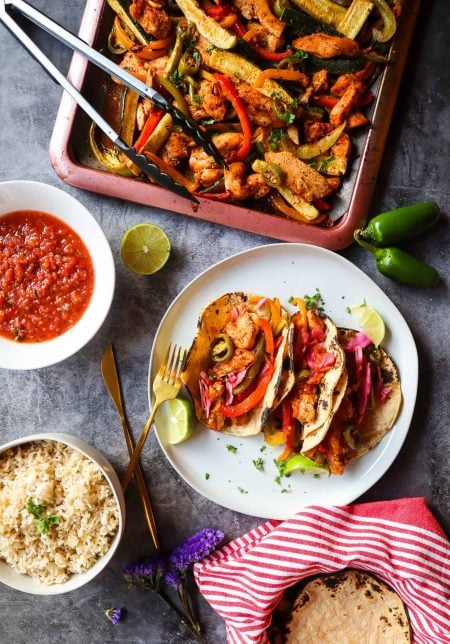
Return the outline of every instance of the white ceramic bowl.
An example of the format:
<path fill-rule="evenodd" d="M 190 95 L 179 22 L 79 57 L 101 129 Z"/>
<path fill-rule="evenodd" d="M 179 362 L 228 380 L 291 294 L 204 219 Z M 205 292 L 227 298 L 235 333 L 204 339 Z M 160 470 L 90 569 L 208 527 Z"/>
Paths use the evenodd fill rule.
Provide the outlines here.
<path fill-rule="evenodd" d="M 107 553 L 98 559 L 92 567 L 83 573 L 73 574 L 65 583 L 45 585 L 38 580 L 26 575 L 20 574 L 10 567 L 4 560 L 0 560 L 0 581 L 10 587 L 23 592 L 39 595 L 53 595 L 65 593 L 79 588 L 93 579 L 105 568 L 112 558 L 119 544 L 124 531 L 126 510 L 124 497 L 118 476 L 109 462 L 100 451 L 77 437 L 61 433 L 40 433 L 19 438 L 0 446 L 0 454 L 13 447 L 35 441 L 54 441 L 62 443 L 80 452 L 99 467 L 109 484 L 118 508 L 118 528 Z"/>
<path fill-rule="evenodd" d="M 94 268 L 94 289 L 89 305 L 77 323 L 63 334 L 51 340 L 38 343 L 18 343 L 0 336 L 0 367 L 11 369 L 33 369 L 48 366 L 64 360 L 79 350 L 92 338 L 102 325 L 110 308 L 114 292 L 115 282 L 115 269 L 110 246 L 101 228 L 86 208 L 72 196 L 59 189 L 43 183 L 28 181 L 12 181 L 0 183 L 0 218 L 7 213 L 20 210 L 33 210 L 48 213 L 58 218 L 70 226 L 81 238 L 90 254 Z"/>

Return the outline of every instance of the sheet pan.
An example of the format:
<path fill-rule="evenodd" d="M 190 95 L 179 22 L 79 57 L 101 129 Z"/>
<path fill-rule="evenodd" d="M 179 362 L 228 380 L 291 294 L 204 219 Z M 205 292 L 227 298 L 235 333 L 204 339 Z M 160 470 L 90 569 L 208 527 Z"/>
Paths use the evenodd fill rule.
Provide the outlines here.
<path fill-rule="evenodd" d="M 136 179 L 110 174 L 100 168 L 90 153 L 88 143 L 89 120 L 67 94 L 63 94 L 50 143 L 50 156 L 53 167 L 60 178 L 75 187 L 205 220 L 286 241 L 311 243 L 333 250 L 345 248 L 353 242 L 353 230 L 362 225 L 367 217 L 400 84 L 421 0 L 408 0 L 405 4 L 396 35 L 389 53 L 391 64 L 386 66 L 373 89 L 376 95 L 372 110 L 368 115 L 372 125 L 359 134 L 355 141 L 357 156 L 352 162 L 350 172 L 334 201 L 333 216 L 336 220 L 331 227 L 310 226 L 279 216 L 246 207 L 203 199 L 198 207 L 158 186 Z M 82 39 L 101 51 L 106 49 L 107 38 L 113 19 L 113 13 L 104 0 L 88 0 L 83 16 L 79 34 Z M 75 53 L 67 77 L 100 111 L 108 84 L 108 78 Z"/>

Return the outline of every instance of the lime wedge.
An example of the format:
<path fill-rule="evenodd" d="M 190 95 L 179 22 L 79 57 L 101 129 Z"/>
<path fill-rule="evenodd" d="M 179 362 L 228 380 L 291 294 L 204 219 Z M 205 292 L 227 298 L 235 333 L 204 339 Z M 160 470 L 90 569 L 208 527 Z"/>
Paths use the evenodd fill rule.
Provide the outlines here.
<path fill-rule="evenodd" d="M 383 320 L 377 311 L 363 303 L 362 305 L 357 305 L 350 307 L 350 311 L 356 318 L 361 328 L 369 337 L 376 346 L 379 346 L 383 340 L 385 335 L 385 325 Z"/>
<path fill-rule="evenodd" d="M 163 430 L 170 444 L 178 444 L 188 439 L 192 434 L 196 425 L 196 419 L 193 404 L 189 400 L 182 398 L 176 398 L 162 403 L 156 414 L 156 422 Z"/>
<path fill-rule="evenodd" d="M 163 267 L 169 257 L 171 248 L 169 239 L 164 231 L 158 225 L 147 223 L 140 223 L 129 228 L 125 233 L 121 242 L 121 252 L 122 258 L 127 267 L 138 274 L 147 275 L 154 273 Z"/>
<path fill-rule="evenodd" d="M 303 471 L 309 474 L 324 474 L 328 475 L 329 471 L 328 467 L 324 465 L 321 466 L 311 459 L 301 454 L 296 454 L 287 461 L 284 471 L 285 475 L 297 470 Z"/>

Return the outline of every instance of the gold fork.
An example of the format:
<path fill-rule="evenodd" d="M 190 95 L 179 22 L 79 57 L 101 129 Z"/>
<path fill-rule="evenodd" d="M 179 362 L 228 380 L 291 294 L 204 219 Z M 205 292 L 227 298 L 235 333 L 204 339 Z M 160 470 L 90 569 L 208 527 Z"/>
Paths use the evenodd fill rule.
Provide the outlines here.
<path fill-rule="evenodd" d="M 151 413 L 142 431 L 141 435 L 131 456 L 129 464 L 121 482 L 123 491 L 125 492 L 129 484 L 138 461 L 156 412 L 161 403 L 167 400 L 174 399 L 178 394 L 182 384 L 181 377 L 187 353 L 185 349 L 179 347 L 175 344 L 170 343 L 163 361 L 154 379 L 152 386 L 155 398 Z"/>

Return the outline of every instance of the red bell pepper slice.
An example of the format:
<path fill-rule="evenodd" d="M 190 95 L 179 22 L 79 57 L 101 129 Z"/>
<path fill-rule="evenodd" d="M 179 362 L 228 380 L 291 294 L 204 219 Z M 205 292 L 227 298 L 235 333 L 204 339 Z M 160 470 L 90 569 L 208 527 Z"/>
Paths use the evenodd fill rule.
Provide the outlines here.
<path fill-rule="evenodd" d="M 314 105 L 326 108 L 331 109 L 338 103 L 341 97 L 337 97 L 332 95 L 316 95 L 311 97 L 311 100 Z M 368 105 L 373 100 L 374 96 L 370 92 L 366 92 L 360 99 L 357 103 L 356 107 L 362 107 Z"/>
<path fill-rule="evenodd" d="M 216 73 L 214 76 L 226 98 L 230 101 L 237 114 L 242 130 L 243 136 L 243 140 L 239 149 L 230 156 L 227 160 L 228 162 L 243 161 L 250 151 L 252 133 L 250 121 L 245 105 L 235 88 L 232 82 L 224 75 Z"/>
<path fill-rule="evenodd" d="M 211 6 L 206 6 L 202 7 L 204 11 L 207 15 L 211 17 L 218 22 L 222 21 L 223 19 L 231 13 L 232 7 L 229 5 L 223 4 L 225 5 Z"/>
<path fill-rule="evenodd" d="M 145 146 L 148 139 L 155 129 L 164 114 L 164 110 L 156 109 L 149 115 L 139 136 L 134 145 L 134 147 L 137 153 L 140 153 Z"/>
<path fill-rule="evenodd" d="M 261 329 L 264 335 L 265 341 L 265 352 L 269 354 L 272 357 L 274 353 L 274 338 L 273 331 L 271 325 L 267 319 L 263 318 L 259 318 L 258 322 Z"/>
<path fill-rule="evenodd" d="M 259 377 L 255 388 L 249 396 L 235 405 L 230 405 L 222 404 L 220 408 L 223 415 L 228 418 L 234 418 L 247 412 L 254 408 L 263 398 L 266 392 L 272 376 L 274 368 L 270 362 L 266 361 L 266 366 Z"/>

